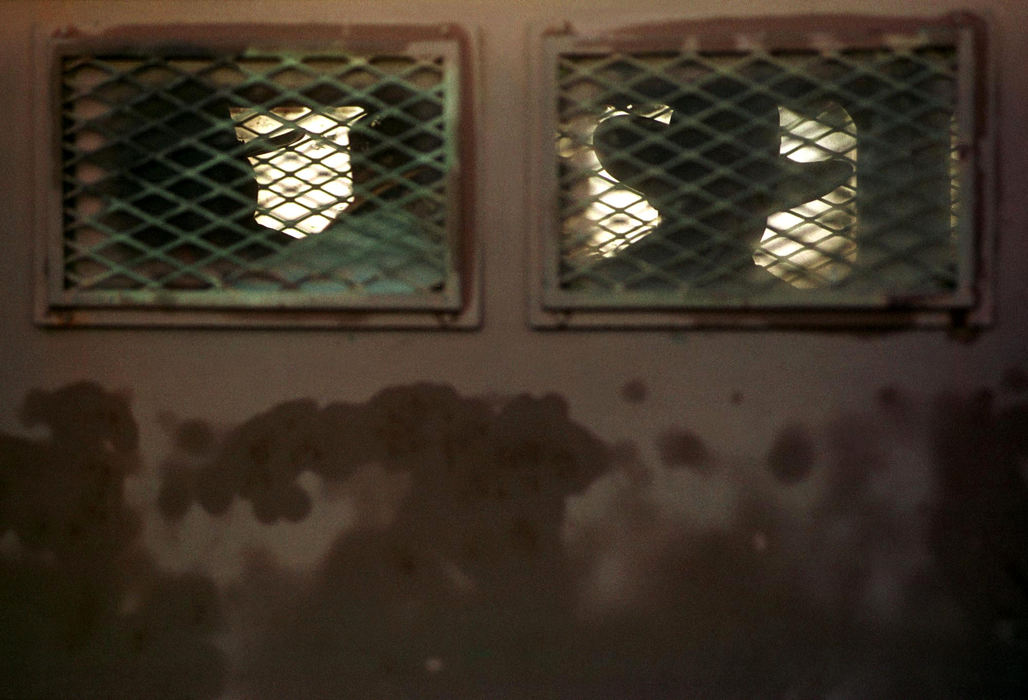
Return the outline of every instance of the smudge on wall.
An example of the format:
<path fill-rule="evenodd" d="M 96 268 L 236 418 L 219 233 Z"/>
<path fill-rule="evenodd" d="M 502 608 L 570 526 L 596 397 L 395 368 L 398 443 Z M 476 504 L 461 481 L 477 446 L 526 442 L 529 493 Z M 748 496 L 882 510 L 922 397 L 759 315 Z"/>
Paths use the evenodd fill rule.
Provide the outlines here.
<path fill-rule="evenodd" d="M 268 528 L 314 526 L 331 530 L 320 558 L 299 567 L 256 548 L 232 579 L 161 569 L 158 554 L 141 549 L 140 520 L 121 496 L 124 480 L 148 459 L 137 453 L 137 428 L 127 400 L 88 383 L 30 395 L 23 416 L 51 428 L 45 441 L 0 435 L 0 545 L 3 669 L 18 697 L 219 697 L 541 698 L 1022 697 L 1028 686 L 1028 488 L 1021 470 L 1028 457 L 1028 404 L 981 394 L 920 397 L 892 387 L 864 412 L 835 416 L 815 426 L 786 422 L 762 454 L 741 455 L 682 424 L 655 435 L 658 464 L 646 465 L 635 445 L 609 443 L 573 420 L 559 395 L 467 398 L 446 385 L 393 386 L 360 403 L 285 402 L 224 430 L 208 419 L 173 420 L 173 452 L 160 460 L 161 490 L 155 505 L 171 530 L 202 514 L 216 523 L 230 511 Z M 346 519 L 319 519 L 323 501 L 343 498 L 353 505 Z"/>
<path fill-rule="evenodd" d="M 217 698 L 224 688 L 226 663 L 213 641 L 221 619 L 218 595 L 210 580 L 199 574 L 171 574 L 160 570 L 138 546 L 139 516 L 125 505 L 123 480 L 140 467 L 137 426 L 126 399 L 90 383 L 78 383 L 52 392 L 32 391 L 23 403 L 22 420 L 28 427 L 39 423 L 49 428 L 49 438 L 38 442 L 0 433 L 0 533 L 5 544 L 0 564 L 0 698 Z"/>
<path fill-rule="evenodd" d="M 247 655 L 238 661 L 236 680 L 247 698 L 296 694 L 308 697 L 476 697 L 497 691 L 516 698 L 542 690 L 557 673 L 556 660 L 538 635 L 565 635 L 573 630 L 571 577 L 560 536 L 566 500 L 612 467 L 614 450 L 569 418 L 566 404 L 559 396 L 520 396 L 500 401 L 461 397 L 448 386 L 415 385 L 384 390 L 365 403 L 318 405 L 308 400 L 284 403 L 228 432 L 202 463 L 170 472 L 164 484 L 181 495 L 169 500 L 221 514 L 237 498 L 251 503 L 255 518 L 265 522 L 306 517 L 291 507 L 300 474 L 311 473 L 326 483 L 353 486 L 355 474 L 372 483 L 388 474 L 405 474 L 410 486 L 389 519 L 365 510 L 368 520 L 340 528 L 337 540 L 313 570 L 300 574 L 268 557 L 257 557 L 230 591 Z M 540 668 L 520 681 L 507 669 L 512 660 Z M 164 511 L 169 518 L 181 517 L 182 506 Z"/>

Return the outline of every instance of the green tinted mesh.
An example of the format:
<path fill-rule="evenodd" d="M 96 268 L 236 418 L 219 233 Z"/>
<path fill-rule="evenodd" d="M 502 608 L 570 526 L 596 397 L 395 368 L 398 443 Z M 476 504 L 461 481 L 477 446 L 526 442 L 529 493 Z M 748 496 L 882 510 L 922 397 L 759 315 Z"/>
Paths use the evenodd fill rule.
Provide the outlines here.
<path fill-rule="evenodd" d="M 557 58 L 557 140 L 560 244 L 556 287 L 573 299 L 620 303 L 722 305 L 879 303 L 883 296 L 946 296 L 961 287 L 969 270 L 959 240 L 960 198 L 957 153 L 957 51 L 951 45 L 880 50 L 610 53 L 565 52 Z"/>
<path fill-rule="evenodd" d="M 65 56 L 60 64 L 63 195 L 63 290 L 71 302 L 293 305 L 373 303 L 385 295 L 402 295 L 430 305 L 454 296 L 454 223 L 450 206 L 455 149 L 450 139 L 454 100 L 453 61 L 443 56 L 305 54 L 248 52 L 244 55 L 154 55 L 127 53 Z"/>

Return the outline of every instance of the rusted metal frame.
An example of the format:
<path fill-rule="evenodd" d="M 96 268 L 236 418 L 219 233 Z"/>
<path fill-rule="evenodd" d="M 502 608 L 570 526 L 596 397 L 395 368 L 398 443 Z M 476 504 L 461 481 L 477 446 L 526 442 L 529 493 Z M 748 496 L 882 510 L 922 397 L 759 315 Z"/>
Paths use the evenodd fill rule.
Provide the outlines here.
<path fill-rule="evenodd" d="M 537 253 L 530 258 L 537 278 L 533 291 L 540 295 L 537 303 L 533 300 L 532 308 L 540 307 L 547 310 L 561 306 L 555 294 L 560 288 L 561 241 L 556 228 L 561 216 L 558 169 L 560 164 L 554 153 L 553 136 L 558 130 L 557 107 L 559 96 L 555 75 L 557 66 L 564 49 L 574 47 L 574 37 L 548 32 L 531 38 L 529 57 L 536 60 L 529 75 L 530 83 L 538 86 L 533 123 L 538 125 L 533 130 L 534 139 L 529 152 L 538 155 L 529 159 L 529 200 L 526 204 L 526 211 L 536 212 L 536 219 L 532 228 L 533 252 Z"/>
<path fill-rule="evenodd" d="M 577 36 L 570 26 L 537 32 L 533 48 L 540 59 L 534 63 L 532 74 L 546 87 L 536 105 L 540 156 L 553 149 L 544 136 L 555 131 L 555 69 L 564 46 L 578 51 L 654 51 L 663 48 L 710 51 L 739 50 L 757 44 L 763 50 L 794 49 L 805 45 L 816 48 L 880 48 L 884 46 L 941 41 L 953 45 L 952 36 L 959 35 L 960 66 L 957 114 L 982 113 L 984 91 L 982 71 L 984 23 L 976 17 L 959 13 L 940 18 L 808 17 L 668 23 L 597 32 L 588 36 Z M 537 170 L 530 184 L 541 200 L 534 235 L 533 256 L 539 270 L 529 318 L 538 327 L 711 326 L 838 326 L 861 325 L 945 326 L 951 324 L 955 307 L 971 307 L 977 300 L 964 286 L 943 298 L 898 299 L 893 295 L 881 294 L 879 311 L 865 303 L 854 307 L 834 300 L 799 311 L 789 299 L 779 308 L 774 300 L 762 299 L 756 318 L 745 302 L 733 310 L 660 310 L 661 304 L 629 308 L 568 298 L 555 284 L 560 261 L 554 222 L 559 220 L 556 192 L 556 180 L 545 167 Z M 980 39 L 974 50 L 967 48 L 968 33 Z M 970 312 L 961 322 L 986 320 Z M 962 253 L 975 245 L 964 236 Z M 975 207 L 972 217 L 979 221 L 981 207 Z M 969 97 L 969 88 L 976 86 L 977 93 Z M 556 157 L 549 160 L 556 170 Z"/>
<path fill-rule="evenodd" d="M 185 241 L 208 251 L 211 258 L 231 261 L 241 266 L 247 265 L 247 261 L 233 256 L 236 251 L 248 245 L 249 241 L 245 239 L 220 250 L 202 238 L 203 234 L 218 224 L 210 222 L 205 226 L 190 232 L 159 247 L 152 247 L 145 251 L 149 260 L 169 262 L 176 270 L 159 281 L 164 282 L 188 274 L 207 279 L 216 286 L 220 286 L 220 279 L 209 274 L 202 265 L 206 260 L 188 264 L 173 260 L 166 253 Z M 145 193 L 157 194 L 176 204 L 181 213 L 195 210 L 194 203 L 173 192 L 157 186 L 124 172 L 121 176 L 135 181 Z M 193 166 L 185 168 L 177 164 L 173 169 L 203 183 L 220 195 L 239 200 L 241 196 L 231 187 L 232 183 L 225 184 L 206 177 L 200 170 L 201 166 Z M 89 304 L 90 297 L 99 290 L 74 288 L 62 290 L 65 303 L 72 305 L 80 303 Z M 133 278 L 155 290 L 162 290 L 158 282 L 145 277 L 130 269 L 110 271 Z M 122 203 L 130 213 L 139 218 L 144 225 L 152 216 L 135 205 L 135 201 L 129 200 Z M 107 229 L 115 241 L 133 245 L 128 234 Z M 202 151 L 209 151 L 214 158 L 220 156 L 199 140 L 204 132 L 190 145 Z M 164 162 L 164 153 L 155 153 L 150 156 L 158 162 Z M 115 140 L 130 139 L 131 135 L 112 135 Z M 67 168 L 76 162 L 74 158 L 62 164 Z M 107 228 L 98 222 L 87 222 L 98 228 Z M 165 97 L 171 101 L 182 102 L 171 94 Z M 99 256 L 88 254 L 83 257 L 96 260 Z M 64 237 L 64 246 L 74 246 Z M 67 276 L 66 266 L 68 261 L 66 257 L 63 277 Z M 143 126 L 136 131 L 143 131 L 149 127 Z M 213 290 L 208 293 L 219 293 L 223 290 Z M 172 215 L 166 211 L 165 216 Z M 144 293 L 150 290 L 139 290 Z"/>
<path fill-rule="evenodd" d="M 701 189 L 705 182 L 713 181 L 729 174 L 724 172 L 724 168 L 706 159 L 701 154 L 697 154 L 692 158 L 697 161 L 705 161 L 710 169 L 710 173 L 696 182 L 695 185 Z M 700 278 L 690 280 L 690 285 L 682 285 L 682 291 L 688 295 L 688 287 L 694 285 L 702 287 L 705 279 L 715 279 L 719 277 L 723 274 L 723 270 L 712 270 L 706 275 Z M 865 302 L 858 300 L 852 300 L 848 297 L 854 293 L 852 291 L 826 292 L 821 290 L 822 297 L 833 294 L 841 297 L 846 305 L 850 305 L 854 303 L 860 304 Z M 730 106 L 714 105 L 703 112 L 691 116 L 693 119 L 700 120 L 706 112 L 711 112 L 717 109 L 726 108 L 730 108 Z M 709 209 L 715 209 L 723 206 L 726 207 L 740 209 L 730 201 L 730 200 L 722 204 L 715 205 L 712 203 Z M 706 64 L 715 72 L 731 76 L 731 72 L 727 72 L 715 65 L 711 64 Z M 690 302 L 694 302 L 701 305 L 704 303 L 703 296 L 707 292 L 700 292 L 700 297 L 694 298 L 690 297 Z M 627 303 L 636 298 L 632 293 L 620 293 L 622 299 L 625 299 Z M 798 300 L 801 304 L 809 299 L 810 292 L 800 292 L 800 297 Z M 719 232 L 707 226 L 709 234 L 713 237 L 718 237 Z M 669 297 L 671 300 L 667 303 L 676 304 L 682 303 L 681 299 Z M 684 255 L 684 253 L 669 259 L 669 263 L 673 263 Z M 782 296 L 786 298 L 790 298 L 791 294 L 783 290 Z M 757 189 L 759 191 L 761 185 L 750 186 L 751 190 Z M 819 300 L 809 302 L 817 305 L 823 303 L 823 301 Z M 711 302 L 717 304 L 722 303 L 720 299 L 716 299 Z M 686 156 L 682 153 L 677 160 L 683 160 Z M 695 225 L 701 228 L 705 227 L 698 221 Z M 903 251 L 893 254 L 893 258 L 899 256 Z M 698 218 L 703 215 L 703 211 L 697 213 Z M 573 173 L 576 178 L 582 175 L 579 173 Z M 740 78 L 740 82 L 748 82 L 744 78 Z M 876 104 L 876 101 L 866 101 L 870 104 Z M 645 143 L 639 146 L 637 150 L 642 148 L 646 145 Z M 916 123 L 911 122 L 911 126 L 916 127 Z M 917 267 L 916 260 L 911 262 Z M 590 300 L 584 300 L 584 303 L 590 303 Z M 671 160 L 670 164 L 674 164 L 675 160 Z M 643 299 L 648 298 L 645 296 L 639 296 Z M 908 120 L 903 120 L 905 126 Z M 897 83 L 898 88 L 903 86 Z M 612 54 L 615 56 L 620 56 L 620 54 Z M 658 296 L 658 302 L 662 298 Z M 871 276 L 870 271 L 867 276 Z M 754 52 L 758 54 L 762 52 Z"/>
<path fill-rule="evenodd" d="M 993 82 L 985 72 L 991 72 L 991 67 L 983 65 L 986 61 L 985 31 L 979 21 L 962 28 L 962 40 L 958 46 L 957 81 L 957 95 L 962 108 L 956 112 L 958 141 L 956 145 L 958 160 L 957 244 L 960 251 L 958 272 L 961 291 L 977 302 L 971 312 L 973 320 L 983 323 L 990 320 L 992 275 L 990 270 L 993 232 L 991 220 L 994 175 L 992 171 L 992 142 L 991 125 L 987 118 L 995 111 L 991 107 Z"/>
<path fill-rule="evenodd" d="M 325 304 L 330 306 L 352 299 L 351 303 L 358 306 L 396 308 L 444 308 L 438 299 L 444 295 L 425 293 L 417 297 L 405 295 L 393 297 L 385 295 L 366 296 L 358 290 L 323 295 L 306 291 L 296 293 L 284 290 L 275 292 L 257 293 L 241 290 L 227 296 L 228 289 L 181 292 L 162 292 L 176 299 L 185 298 L 189 304 L 196 302 L 203 304 L 210 303 L 216 305 L 221 297 L 226 296 L 253 300 L 241 302 L 246 306 L 281 305 L 307 306 Z M 207 179 L 190 167 L 186 173 L 194 176 L 216 191 L 237 198 L 232 190 L 221 183 Z M 177 270 L 162 281 L 189 273 L 203 273 L 201 265 L 205 261 L 186 266 L 176 265 Z M 202 239 L 203 229 L 187 234 L 187 239 L 204 247 Z M 301 94 L 292 89 L 282 89 L 282 94 L 303 103 Z M 227 252 L 245 247 L 249 242 L 245 239 L 232 246 Z M 241 260 L 241 267 L 252 267 L 256 270 L 260 268 L 260 262 L 251 265 Z M 148 290 L 125 292 L 130 298 L 134 294 L 144 295 Z M 231 256 L 216 251 L 215 257 L 227 259 Z M 182 241 L 178 240 L 168 243 L 165 248 L 172 248 Z M 180 201 L 187 211 L 191 208 L 191 203 Z M 392 109 L 397 112 L 406 103 L 402 103 Z M 265 294 L 282 299 L 265 299 Z M 201 144 L 196 144 L 203 150 L 212 150 Z M 206 228 L 217 226 L 213 221 Z M 79 292 L 79 297 L 91 292 Z M 411 156 L 411 151 L 404 149 L 407 154 Z M 404 304 L 397 300 L 408 300 Z M 212 153 L 215 158 L 220 154 Z"/>
<path fill-rule="evenodd" d="M 35 56 L 38 73 L 46 71 L 34 104 L 39 116 L 50 122 L 37 159 L 38 171 L 50 175 L 40 181 L 37 199 L 36 224 L 38 231 L 62 231 L 61 221 L 60 94 L 55 90 L 62 72 L 57 55 L 86 50 L 115 51 L 145 42 L 171 54 L 179 55 L 184 42 L 202 41 L 203 46 L 216 52 L 241 51 L 258 45 L 264 50 L 327 48 L 355 53 L 414 53 L 443 42 L 449 69 L 443 70 L 443 79 L 448 82 L 443 107 L 450 132 L 446 146 L 454 162 L 446 175 L 449 238 L 443 303 L 402 295 L 398 297 L 380 296 L 381 308 L 339 308 L 336 297 L 323 305 L 313 304 L 300 308 L 273 303 L 262 309 L 247 301 L 208 307 L 203 299 L 190 295 L 191 309 L 130 305 L 114 309 L 100 305 L 71 307 L 53 301 L 63 290 L 63 270 L 53 263 L 63 259 L 63 236 L 37 236 L 37 267 L 36 320 L 47 325 L 164 326 L 435 328 L 474 328 L 479 323 L 478 255 L 471 239 L 471 210 L 473 203 L 470 178 L 458 176 L 472 162 L 473 94 L 472 36 L 458 24 L 345 26 L 305 25 L 230 25 L 230 32 L 216 25 L 170 25 L 117 27 L 92 36 L 73 29 L 37 33 Z M 157 303 L 166 302 L 168 291 L 152 294 Z M 123 298 L 126 292 L 103 292 Z"/>

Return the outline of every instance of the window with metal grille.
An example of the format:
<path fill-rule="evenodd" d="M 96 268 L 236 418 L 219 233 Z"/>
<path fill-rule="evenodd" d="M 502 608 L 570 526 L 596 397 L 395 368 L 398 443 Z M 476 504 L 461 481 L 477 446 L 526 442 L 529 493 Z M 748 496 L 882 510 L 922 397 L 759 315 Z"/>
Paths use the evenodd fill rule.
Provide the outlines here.
<path fill-rule="evenodd" d="M 541 115 L 542 152 L 550 154 L 537 172 L 538 196 L 549 202 L 537 227 L 541 293 L 533 317 L 537 324 L 751 322 L 757 313 L 769 321 L 795 323 L 880 318 L 948 321 L 982 309 L 983 216 L 981 204 L 987 137 L 982 106 L 986 100 L 979 67 L 980 33 L 977 23 L 964 16 L 929 22 L 835 18 L 666 25 L 582 35 L 567 30 L 542 37 L 541 77 L 546 86 Z"/>
<path fill-rule="evenodd" d="M 465 90 L 463 35 L 451 26 L 297 30 L 220 28 L 237 45 L 201 38 L 198 28 L 162 28 L 157 39 L 141 28 L 46 42 L 56 89 L 50 101 L 58 115 L 59 183 L 50 193 L 54 208 L 46 256 L 47 321 L 63 322 L 70 311 L 79 322 L 147 319 L 147 308 L 183 322 L 269 322 L 275 314 L 226 314 L 231 311 L 277 312 L 282 323 L 413 325 L 458 324 L 467 321 L 468 250 L 463 205 L 466 198 L 459 172 L 469 126 L 462 99 Z"/>

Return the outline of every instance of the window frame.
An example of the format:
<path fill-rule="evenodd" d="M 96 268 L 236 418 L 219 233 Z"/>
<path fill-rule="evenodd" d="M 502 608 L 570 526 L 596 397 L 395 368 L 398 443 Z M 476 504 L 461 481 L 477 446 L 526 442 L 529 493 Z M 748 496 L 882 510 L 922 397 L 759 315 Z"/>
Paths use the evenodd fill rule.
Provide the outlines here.
<path fill-rule="evenodd" d="M 476 118 L 473 34 L 458 24 L 375 24 L 371 25 L 214 23 L 210 24 L 121 25 L 84 31 L 78 28 L 39 27 L 34 38 L 35 80 L 34 109 L 36 188 L 35 219 L 35 321 L 42 326 L 127 326 L 373 328 L 475 328 L 480 324 L 479 255 L 472 233 L 474 226 L 474 127 Z M 448 260 L 444 290 L 429 300 L 415 295 L 369 295 L 355 302 L 353 297 L 308 303 L 298 294 L 287 303 L 252 303 L 256 295 L 234 294 L 232 289 L 204 293 L 205 299 L 188 299 L 188 293 L 156 291 L 149 302 L 105 303 L 105 297 L 117 300 L 118 293 L 91 293 L 93 300 L 75 301 L 64 291 L 64 244 L 62 163 L 61 58 L 77 52 L 113 53 L 121 49 L 173 53 L 177 46 L 200 47 L 217 55 L 255 50 L 284 53 L 291 51 L 329 51 L 341 54 L 444 55 L 446 63 L 442 75 L 451 112 L 444 116 L 452 165 L 444 175 Z"/>
<path fill-rule="evenodd" d="M 529 323 L 536 328 L 771 327 L 943 327 L 988 325 L 992 317 L 993 213 L 994 209 L 993 62 L 988 46 L 986 21 L 969 13 L 955 13 L 941 17 L 881 17 L 846 15 L 816 15 L 688 20 L 631 25 L 592 19 L 584 23 L 569 22 L 558 26 L 538 26 L 532 30 L 531 77 L 539 87 L 534 108 L 528 198 L 534 204 L 530 248 L 533 278 L 529 298 Z M 558 97 L 557 64 L 562 55 L 674 51 L 744 51 L 755 47 L 767 50 L 850 48 L 884 48 L 910 41 L 911 36 L 921 33 L 955 34 L 958 65 L 955 90 L 960 133 L 971 141 L 960 144 L 961 217 L 958 255 L 965 259 L 970 278 L 962 289 L 935 298 L 883 294 L 876 304 L 859 303 L 807 304 L 753 304 L 744 299 L 722 305 L 668 302 L 667 296 L 648 304 L 640 293 L 631 304 L 620 304 L 608 297 L 588 299 L 583 293 L 562 290 L 558 283 L 560 268 L 560 197 L 553 134 L 558 133 L 557 112 Z"/>

